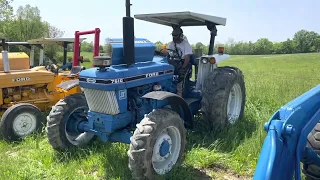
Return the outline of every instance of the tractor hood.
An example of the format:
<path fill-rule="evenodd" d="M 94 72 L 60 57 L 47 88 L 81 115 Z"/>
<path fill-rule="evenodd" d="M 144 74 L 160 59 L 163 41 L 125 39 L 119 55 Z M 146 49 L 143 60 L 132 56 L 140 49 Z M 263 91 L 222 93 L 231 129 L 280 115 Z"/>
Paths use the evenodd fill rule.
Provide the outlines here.
<path fill-rule="evenodd" d="M 128 67 L 127 65 L 113 65 L 109 67 L 104 70 L 98 70 L 98 68 L 91 68 L 80 72 L 79 82 L 81 87 L 91 89 L 104 90 L 109 91 L 119 89 L 124 89 L 152 83 L 168 79 L 173 80 L 173 74 L 174 68 L 172 65 L 168 64 L 166 58 L 160 57 L 152 57 L 153 61 L 149 61 L 147 62 L 134 64 Z"/>
<path fill-rule="evenodd" d="M 135 56 L 134 57 L 134 61 L 135 63 L 142 62 L 151 61 L 153 58 L 155 50 L 155 44 L 146 39 L 142 38 L 135 38 L 134 45 L 134 52 Z M 124 56 L 123 51 L 124 53 L 123 42 L 123 38 L 108 38 L 107 40 L 106 38 L 107 48 L 107 54 L 109 54 L 112 59 L 112 65 L 115 65 L 126 64 L 125 59 L 124 61 Z"/>

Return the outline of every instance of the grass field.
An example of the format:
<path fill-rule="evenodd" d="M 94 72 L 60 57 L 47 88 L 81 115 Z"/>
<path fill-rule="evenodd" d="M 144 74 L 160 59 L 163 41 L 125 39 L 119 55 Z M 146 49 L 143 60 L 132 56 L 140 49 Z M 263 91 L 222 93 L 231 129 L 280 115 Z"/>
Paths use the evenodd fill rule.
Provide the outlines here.
<path fill-rule="evenodd" d="M 305 92 L 319 83 L 320 77 L 318 71 L 320 64 L 320 53 L 314 54 L 278 55 L 258 56 L 235 56 L 221 65 L 232 65 L 240 68 L 245 76 L 247 95 L 247 100 L 245 110 L 245 118 L 232 127 L 226 129 L 221 133 L 211 133 L 204 130 L 203 126 L 199 125 L 194 131 L 189 131 L 187 138 L 188 142 L 187 147 L 186 158 L 182 166 L 176 169 L 168 175 L 169 179 L 231 179 L 250 179 L 253 175 L 261 147 L 266 133 L 263 129 L 263 125 L 276 110 L 294 98 Z M 79 149 L 75 152 L 59 154 L 53 151 L 46 138 L 45 133 L 37 136 L 28 137 L 20 143 L 12 144 L 0 141 L 0 179 L 123 179 L 130 179 L 130 172 L 127 165 L 127 153 L 128 145 L 117 143 L 113 144 L 96 141 L 86 149 Z"/>

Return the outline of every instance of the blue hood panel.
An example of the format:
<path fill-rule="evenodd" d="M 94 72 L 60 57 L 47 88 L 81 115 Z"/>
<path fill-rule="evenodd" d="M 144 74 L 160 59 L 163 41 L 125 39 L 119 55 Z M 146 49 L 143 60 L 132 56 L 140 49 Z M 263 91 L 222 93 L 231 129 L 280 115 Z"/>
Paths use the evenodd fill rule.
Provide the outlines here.
<path fill-rule="evenodd" d="M 155 44 L 146 39 L 142 38 L 135 38 L 134 45 L 134 49 L 135 57 L 134 62 L 138 63 L 139 62 L 144 62 L 149 61 L 153 58 L 155 50 Z M 110 44 L 112 48 L 111 56 L 112 60 L 112 65 L 115 65 L 126 64 L 124 60 L 123 51 L 123 39 L 121 38 L 111 38 L 107 39 L 107 44 Z"/>
<path fill-rule="evenodd" d="M 135 87 L 142 85 L 156 82 L 169 79 L 173 79 L 173 72 L 174 68 L 171 64 L 167 64 L 167 60 L 160 57 L 155 57 L 152 61 L 140 63 L 136 63 L 129 67 L 126 65 L 113 65 L 104 71 L 100 71 L 96 68 L 91 68 L 80 72 L 79 82 L 81 87 L 86 88 L 104 90 L 109 90 L 124 89 L 128 88 Z"/>

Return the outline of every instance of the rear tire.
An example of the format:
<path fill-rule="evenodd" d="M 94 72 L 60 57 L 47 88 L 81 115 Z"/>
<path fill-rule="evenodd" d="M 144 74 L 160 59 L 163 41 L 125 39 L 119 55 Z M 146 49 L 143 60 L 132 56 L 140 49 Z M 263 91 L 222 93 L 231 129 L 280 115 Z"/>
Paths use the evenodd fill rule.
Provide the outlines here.
<path fill-rule="evenodd" d="M 238 120 L 243 118 L 244 113 L 244 109 L 246 98 L 246 92 L 244 78 L 242 71 L 235 67 L 230 67 L 226 66 L 224 67 L 218 67 L 212 71 L 214 72 L 208 74 L 204 81 L 204 85 L 202 91 L 202 110 L 204 119 L 211 124 L 210 129 L 221 130 L 227 125 L 231 125 L 235 124 Z"/>
<path fill-rule="evenodd" d="M 87 116 L 86 112 L 89 110 L 88 105 L 85 96 L 81 92 L 77 94 L 73 94 L 68 96 L 56 103 L 56 105 L 52 107 L 51 113 L 47 116 L 47 125 L 46 130 L 49 142 L 55 150 L 63 150 L 67 149 L 71 147 L 82 147 L 88 144 L 92 139 L 94 135 L 86 132 L 82 133 L 72 133 L 68 132 L 67 124 L 77 121 L 87 121 Z"/>
<path fill-rule="evenodd" d="M 163 175 L 172 170 L 173 166 L 177 166 L 181 164 L 184 158 L 184 154 L 186 141 L 186 131 L 183 121 L 177 113 L 168 109 L 159 109 L 153 111 L 147 115 L 145 117 L 138 125 L 131 139 L 130 148 L 128 152 L 129 160 L 129 168 L 132 172 L 134 179 L 154 179 L 158 175 Z"/>
<path fill-rule="evenodd" d="M 309 134 L 307 138 L 307 146 L 311 148 L 315 151 L 316 151 L 319 156 L 320 154 L 320 121 L 313 129 Z M 308 180 L 313 180 L 320 179 L 320 167 L 313 165 L 308 165 L 304 164 L 303 169 L 303 173 L 306 175 L 307 179 Z"/>
<path fill-rule="evenodd" d="M 0 126 L 0 131 L 1 135 L 5 140 L 10 141 L 16 141 L 20 140 L 24 137 L 37 132 L 41 132 L 43 126 L 45 122 L 45 118 L 39 108 L 31 104 L 27 103 L 22 103 L 11 106 L 4 113 L 1 119 Z"/>

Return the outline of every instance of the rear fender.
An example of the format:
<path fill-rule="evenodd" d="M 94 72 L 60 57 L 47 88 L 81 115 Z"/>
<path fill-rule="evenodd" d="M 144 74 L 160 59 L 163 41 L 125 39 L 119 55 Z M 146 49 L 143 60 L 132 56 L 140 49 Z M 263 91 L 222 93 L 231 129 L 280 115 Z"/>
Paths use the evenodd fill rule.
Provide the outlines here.
<path fill-rule="evenodd" d="M 184 100 L 184 99 L 177 95 L 176 94 L 164 91 L 153 91 L 144 95 L 143 98 L 152 99 L 157 101 L 161 101 L 161 103 L 156 103 L 157 105 L 153 107 L 157 109 L 159 109 L 165 107 L 169 105 L 171 109 L 178 113 L 183 120 L 184 118 L 186 128 L 192 128 L 193 126 L 193 117 L 190 109 L 188 105 Z"/>

